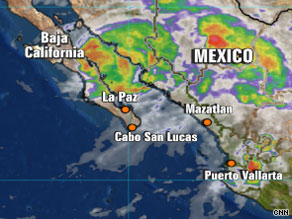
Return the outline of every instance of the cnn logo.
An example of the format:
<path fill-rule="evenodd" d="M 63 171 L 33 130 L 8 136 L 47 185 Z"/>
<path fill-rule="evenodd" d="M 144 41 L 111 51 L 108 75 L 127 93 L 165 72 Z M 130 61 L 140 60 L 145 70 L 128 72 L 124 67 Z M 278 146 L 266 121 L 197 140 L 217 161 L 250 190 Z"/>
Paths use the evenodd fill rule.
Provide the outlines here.
<path fill-rule="evenodd" d="M 273 211 L 273 215 L 276 216 L 289 216 L 289 209 L 274 209 Z"/>

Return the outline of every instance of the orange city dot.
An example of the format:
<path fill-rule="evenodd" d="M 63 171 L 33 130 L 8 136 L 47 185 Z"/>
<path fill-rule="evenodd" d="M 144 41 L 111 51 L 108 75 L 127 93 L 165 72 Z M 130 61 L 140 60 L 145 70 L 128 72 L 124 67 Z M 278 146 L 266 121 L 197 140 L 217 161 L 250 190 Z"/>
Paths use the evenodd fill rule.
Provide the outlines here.
<path fill-rule="evenodd" d="M 123 106 L 121 109 L 122 112 L 124 113 L 128 113 L 130 110 L 131 109 L 127 106 Z"/>
<path fill-rule="evenodd" d="M 131 131 L 135 131 L 137 128 L 138 127 L 134 124 L 129 124 L 128 126 L 128 130 Z"/>
<path fill-rule="evenodd" d="M 232 167 L 234 167 L 236 164 L 237 163 L 233 160 L 228 160 L 227 162 L 227 166 Z"/>
<path fill-rule="evenodd" d="M 207 118 L 208 119 L 204 119 L 203 121 L 203 125 L 208 126 L 210 126 L 212 124 L 212 120 Z"/>

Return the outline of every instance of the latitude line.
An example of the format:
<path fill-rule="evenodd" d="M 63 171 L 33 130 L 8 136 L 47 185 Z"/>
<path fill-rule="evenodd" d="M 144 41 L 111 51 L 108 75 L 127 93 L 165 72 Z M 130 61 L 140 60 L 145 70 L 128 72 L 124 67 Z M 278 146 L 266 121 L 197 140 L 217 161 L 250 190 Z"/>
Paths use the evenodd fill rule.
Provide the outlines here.
<path fill-rule="evenodd" d="M 209 182 L 216 181 L 221 182 L 226 181 L 228 180 L 217 180 L 207 179 L 209 180 L 201 179 L 192 179 L 184 178 L 180 179 L 176 178 L 165 178 L 167 179 L 161 178 L 152 179 L 146 178 L 129 178 L 131 179 L 125 178 L 121 178 L 113 179 L 115 178 L 104 179 L 100 178 L 100 179 L 95 178 L 87 179 L 48 179 L 34 178 L 36 179 L 30 178 L 22 178 L 18 179 L 14 178 L 2 178 L 1 180 L 0 178 L 0 182 L 129 182 L 127 181 L 134 182 L 148 182 L 152 183 L 159 182 Z M 283 179 L 281 180 L 258 180 L 261 181 L 292 181 L 292 179 Z M 231 180 L 234 181 L 247 181 L 244 179 L 239 179 L 237 180 Z"/>
<path fill-rule="evenodd" d="M 7 6 L 1 5 L 0 8 L 4 9 L 15 8 L 24 8 L 47 9 L 63 9 L 78 8 L 82 8 L 87 9 L 85 8 L 105 9 L 120 9 L 118 8 L 125 9 L 129 9 L 138 8 L 142 9 L 148 8 L 150 10 L 148 7 L 150 6 L 124 6 L 126 7 L 120 6 L 115 6 L 117 7 L 111 6 L 64 6 L 38 6 Z M 168 6 L 164 7 L 162 6 L 159 8 L 164 9 L 179 9 L 198 8 L 203 8 L 207 9 L 211 7 L 207 6 Z M 284 8 L 288 9 L 288 7 L 286 6 L 246 6 L 240 8 L 250 8 L 267 9 L 271 8 L 272 9 L 278 8 L 280 9 L 284 9 Z M 212 5 L 211 8 L 233 8 L 238 9 L 238 7 L 234 6 L 216 6 Z M 173 13 L 175 12 L 171 12 L 169 13 Z"/>

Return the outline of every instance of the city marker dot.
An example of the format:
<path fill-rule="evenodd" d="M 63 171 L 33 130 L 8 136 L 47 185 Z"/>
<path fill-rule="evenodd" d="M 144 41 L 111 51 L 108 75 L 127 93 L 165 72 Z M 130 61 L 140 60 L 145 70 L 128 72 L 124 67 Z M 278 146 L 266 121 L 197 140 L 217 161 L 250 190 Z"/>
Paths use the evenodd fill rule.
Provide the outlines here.
<path fill-rule="evenodd" d="M 236 164 L 237 163 L 233 160 L 229 160 L 226 162 L 227 166 L 232 167 L 234 167 Z"/>
<path fill-rule="evenodd" d="M 137 128 L 138 127 L 134 124 L 129 124 L 128 126 L 128 130 L 131 131 L 135 131 Z"/>
<path fill-rule="evenodd" d="M 202 125 L 209 126 L 212 124 L 212 120 L 207 118 L 205 119 L 204 119 L 202 123 L 204 124 Z"/>
<path fill-rule="evenodd" d="M 123 106 L 121 109 L 122 113 L 126 113 L 125 114 L 129 112 L 130 110 L 131 109 L 127 106 Z"/>

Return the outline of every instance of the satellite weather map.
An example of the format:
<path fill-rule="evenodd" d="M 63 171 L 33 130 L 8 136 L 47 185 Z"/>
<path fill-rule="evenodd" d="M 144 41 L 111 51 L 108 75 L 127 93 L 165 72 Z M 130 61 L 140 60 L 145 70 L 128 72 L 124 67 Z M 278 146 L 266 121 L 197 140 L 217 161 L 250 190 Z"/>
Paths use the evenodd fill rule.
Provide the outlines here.
<path fill-rule="evenodd" d="M 0 61 L 1 65 L 0 100 L 0 219 L 91 219 L 95 218 L 158 219 L 179 219 L 228 218 L 251 219 L 288 218 L 292 216 L 292 0 L 0 0 Z"/>

